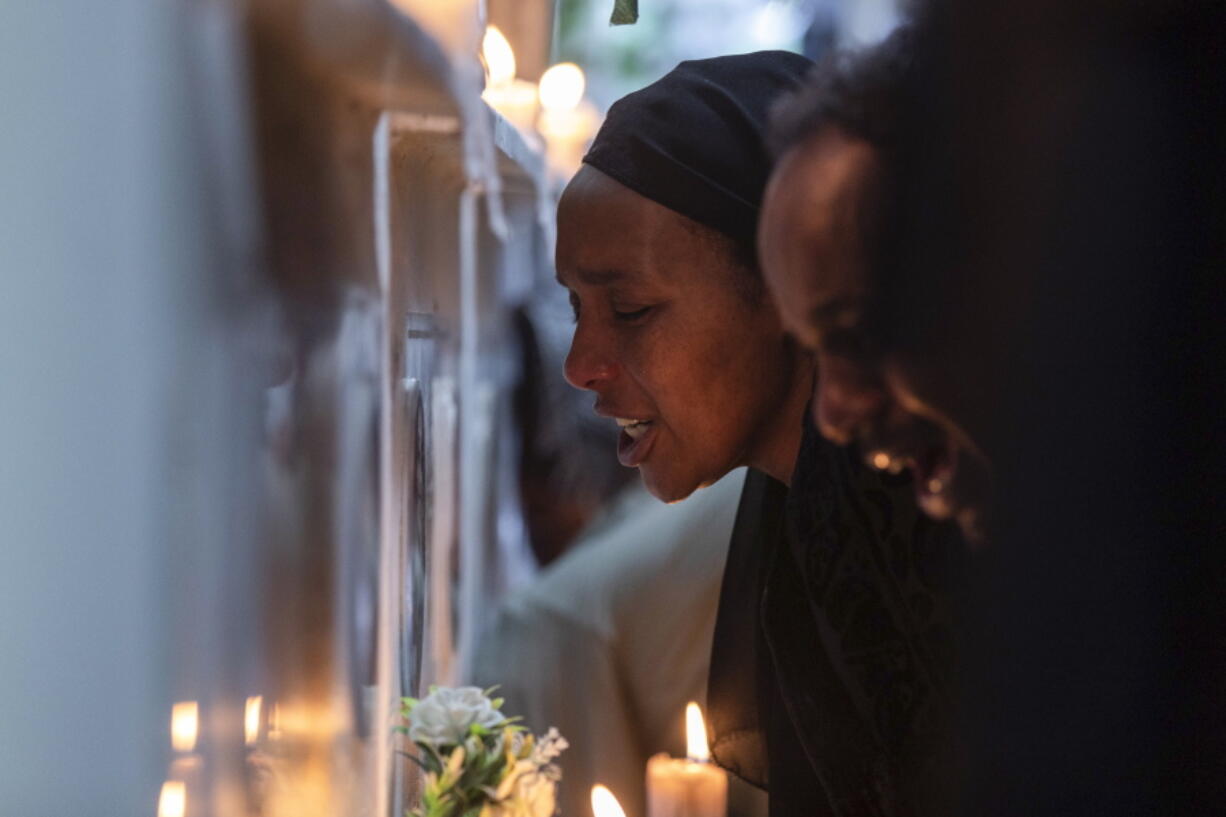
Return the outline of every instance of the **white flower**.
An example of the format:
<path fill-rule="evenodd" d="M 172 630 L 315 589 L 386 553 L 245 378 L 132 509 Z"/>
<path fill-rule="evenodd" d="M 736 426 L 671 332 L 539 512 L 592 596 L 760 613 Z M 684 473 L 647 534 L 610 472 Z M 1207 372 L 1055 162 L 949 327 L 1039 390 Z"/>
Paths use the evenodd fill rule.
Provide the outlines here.
<path fill-rule="evenodd" d="M 436 746 L 461 744 L 468 733 L 473 723 L 492 730 L 505 721 L 504 715 L 494 707 L 489 698 L 478 687 L 461 687 L 457 688 L 439 687 L 414 706 L 409 715 L 409 736 L 415 742 L 432 744 Z"/>

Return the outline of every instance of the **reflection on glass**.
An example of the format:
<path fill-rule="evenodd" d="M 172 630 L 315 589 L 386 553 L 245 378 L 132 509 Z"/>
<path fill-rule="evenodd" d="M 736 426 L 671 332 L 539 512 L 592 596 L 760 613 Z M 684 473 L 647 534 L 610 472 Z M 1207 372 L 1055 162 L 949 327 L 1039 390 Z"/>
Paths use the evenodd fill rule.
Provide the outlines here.
<path fill-rule="evenodd" d="M 172 708 L 171 729 L 171 740 L 173 748 L 180 752 L 189 752 L 194 750 L 197 740 L 199 719 L 197 702 L 193 701 L 175 703 Z"/>
<path fill-rule="evenodd" d="M 161 789 L 158 805 L 158 817 L 183 817 L 186 813 L 186 785 L 181 781 L 165 781 Z"/>
<path fill-rule="evenodd" d="M 245 743 L 252 746 L 259 738 L 262 704 L 262 696 L 251 696 L 246 699 L 244 714 L 244 729 Z"/>
<path fill-rule="evenodd" d="M 281 739 L 283 735 L 281 727 L 281 713 L 280 704 L 274 703 L 270 713 L 269 720 L 268 739 L 271 741 L 277 741 Z"/>

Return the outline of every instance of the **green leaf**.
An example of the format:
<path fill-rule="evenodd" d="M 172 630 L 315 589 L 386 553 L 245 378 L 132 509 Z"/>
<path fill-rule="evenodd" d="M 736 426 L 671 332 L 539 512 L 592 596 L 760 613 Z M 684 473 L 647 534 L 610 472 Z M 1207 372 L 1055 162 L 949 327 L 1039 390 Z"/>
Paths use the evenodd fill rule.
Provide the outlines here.
<path fill-rule="evenodd" d="M 614 0 L 614 6 L 610 22 L 611 25 L 621 25 L 634 24 L 638 19 L 638 4 L 637 0 Z"/>
<path fill-rule="evenodd" d="M 434 771 L 429 767 L 423 761 L 413 754 L 406 752 L 397 750 L 396 754 L 402 755 L 407 758 L 424 771 Z"/>
<path fill-rule="evenodd" d="M 444 761 L 437 748 L 430 744 L 418 742 L 417 745 L 423 752 L 423 766 L 431 771 L 437 772 L 441 772 L 444 766 Z"/>

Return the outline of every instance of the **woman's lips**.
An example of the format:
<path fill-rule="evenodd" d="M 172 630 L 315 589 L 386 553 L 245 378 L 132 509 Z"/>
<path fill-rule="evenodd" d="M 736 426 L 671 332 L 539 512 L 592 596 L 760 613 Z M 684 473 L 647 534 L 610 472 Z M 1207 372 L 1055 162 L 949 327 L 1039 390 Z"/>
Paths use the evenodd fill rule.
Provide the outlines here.
<path fill-rule="evenodd" d="M 931 517 L 941 519 L 950 517 L 956 509 L 952 487 L 957 473 L 958 463 L 958 455 L 956 447 L 951 445 L 932 449 L 913 462 L 912 469 L 917 500 L 922 509 Z"/>
<path fill-rule="evenodd" d="M 886 447 L 875 447 L 865 461 L 874 468 L 896 474 L 908 469 L 912 475 L 917 502 L 927 515 L 936 518 L 948 518 L 956 509 L 953 485 L 958 469 L 958 450 L 947 439 L 923 444 L 900 445 L 892 450 Z"/>
<path fill-rule="evenodd" d="M 633 423 L 624 425 L 620 422 L 622 428 L 618 438 L 618 460 L 624 467 L 636 467 L 646 459 L 657 435 L 657 429 L 653 421 L 638 421 Z"/>

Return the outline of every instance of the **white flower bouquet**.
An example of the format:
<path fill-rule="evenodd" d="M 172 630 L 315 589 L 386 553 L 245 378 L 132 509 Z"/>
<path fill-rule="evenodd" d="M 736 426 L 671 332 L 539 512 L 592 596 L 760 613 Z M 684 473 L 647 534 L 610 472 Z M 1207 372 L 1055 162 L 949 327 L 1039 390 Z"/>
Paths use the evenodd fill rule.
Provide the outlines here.
<path fill-rule="evenodd" d="M 500 711 L 503 700 L 490 698 L 491 691 L 472 687 L 433 687 L 425 699 L 403 698 L 402 713 L 408 725 L 396 727 L 421 750 L 414 759 L 426 773 L 421 805 L 409 811 L 410 817 L 552 817 L 556 809 L 556 785 L 562 773 L 553 760 L 569 745 L 555 728 L 538 738 Z"/>

